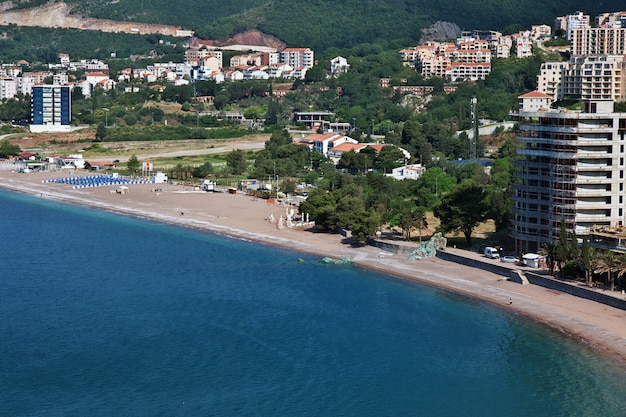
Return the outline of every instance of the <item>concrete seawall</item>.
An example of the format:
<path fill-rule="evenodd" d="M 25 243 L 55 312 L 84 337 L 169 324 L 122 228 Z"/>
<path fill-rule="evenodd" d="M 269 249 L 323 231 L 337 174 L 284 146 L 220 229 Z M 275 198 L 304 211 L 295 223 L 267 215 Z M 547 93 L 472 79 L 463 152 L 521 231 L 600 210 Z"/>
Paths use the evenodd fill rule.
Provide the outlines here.
<path fill-rule="evenodd" d="M 480 269 L 503 276 L 510 280 L 518 282 L 518 279 L 514 276 L 524 276 L 527 281 L 531 284 L 567 293 L 571 295 L 590 300 L 623 310 L 626 310 L 626 300 L 617 297 L 618 293 L 614 292 L 604 291 L 581 286 L 574 282 L 559 280 L 549 276 L 540 275 L 528 268 L 512 268 L 463 256 L 459 254 L 445 251 L 437 251 L 437 257 L 444 260 Z"/>
<path fill-rule="evenodd" d="M 392 243 L 384 242 L 380 240 L 368 239 L 366 243 L 372 246 L 374 246 L 385 251 L 390 252 L 396 254 L 406 254 L 407 256 L 417 249 L 417 245 L 401 245 Z"/>

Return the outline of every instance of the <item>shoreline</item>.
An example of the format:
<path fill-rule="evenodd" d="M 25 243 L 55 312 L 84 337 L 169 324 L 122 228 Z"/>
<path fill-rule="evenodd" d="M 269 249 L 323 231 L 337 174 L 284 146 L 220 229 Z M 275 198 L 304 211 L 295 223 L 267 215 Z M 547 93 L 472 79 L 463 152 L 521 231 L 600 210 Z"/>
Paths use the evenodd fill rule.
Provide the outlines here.
<path fill-rule="evenodd" d="M 128 194 L 117 194 L 114 186 L 80 189 L 74 189 L 67 185 L 41 182 L 45 179 L 66 176 L 67 172 L 55 172 L 22 174 L 5 171 L 0 173 L 0 188 L 40 198 L 69 203 L 195 229 L 284 248 L 317 256 L 337 258 L 345 256 L 351 259 L 357 266 L 389 276 L 439 288 L 510 311 L 534 322 L 551 328 L 606 356 L 626 370 L 626 311 L 538 286 L 516 284 L 499 275 L 479 269 L 436 258 L 408 262 L 406 255 L 390 253 L 371 246 L 354 247 L 342 242 L 342 235 L 311 232 L 304 228 L 280 229 L 267 219 L 271 216 L 277 219 L 285 208 L 241 194 L 210 193 L 187 190 L 181 186 L 159 184 L 161 192 L 154 191 L 155 184 L 131 185 Z M 448 248 L 450 252 L 467 253 L 463 250 Z M 76 172 L 76 176 L 89 175 Z"/>

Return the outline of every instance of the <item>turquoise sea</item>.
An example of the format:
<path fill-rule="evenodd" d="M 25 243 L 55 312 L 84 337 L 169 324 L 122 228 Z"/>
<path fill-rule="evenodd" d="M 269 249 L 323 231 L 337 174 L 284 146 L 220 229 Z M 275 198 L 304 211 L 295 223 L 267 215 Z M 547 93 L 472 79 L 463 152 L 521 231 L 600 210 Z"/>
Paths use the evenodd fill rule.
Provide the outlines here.
<path fill-rule="evenodd" d="M 0 416 L 524 416 L 626 416 L 626 372 L 592 350 L 549 329 L 479 301 L 350 266 L 320 265 L 319 258 L 278 248 L 154 222 L 0 191 Z"/>

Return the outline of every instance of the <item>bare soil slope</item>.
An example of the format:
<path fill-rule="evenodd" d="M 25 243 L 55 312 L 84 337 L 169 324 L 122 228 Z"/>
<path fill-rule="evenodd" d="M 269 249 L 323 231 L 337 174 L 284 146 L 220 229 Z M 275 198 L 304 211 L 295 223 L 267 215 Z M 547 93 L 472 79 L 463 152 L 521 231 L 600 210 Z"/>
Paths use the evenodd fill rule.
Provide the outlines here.
<path fill-rule="evenodd" d="M 62 1 L 57 3 L 49 3 L 40 7 L 17 10 L 6 10 L 12 5 L 9 3 L 4 3 L 0 16 L 0 24 L 4 25 L 13 24 L 20 26 L 31 26 L 57 28 L 73 28 L 83 30 L 99 30 L 104 32 L 137 33 L 141 34 L 158 33 L 171 36 L 175 36 L 177 31 L 180 27 L 165 25 L 150 24 L 131 22 L 119 22 L 111 20 L 89 18 L 85 18 L 75 15 L 70 15 L 71 7 Z"/>

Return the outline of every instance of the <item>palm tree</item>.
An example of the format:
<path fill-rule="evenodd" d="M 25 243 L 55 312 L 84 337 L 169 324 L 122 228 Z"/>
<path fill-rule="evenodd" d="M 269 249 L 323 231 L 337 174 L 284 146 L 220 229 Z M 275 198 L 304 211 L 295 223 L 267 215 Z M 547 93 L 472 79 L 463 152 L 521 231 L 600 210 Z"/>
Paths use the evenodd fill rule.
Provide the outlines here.
<path fill-rule="evenodd" d="M 616 256 L 614 252 L 606 251 L 596 257 L 592 262 L 595 271 L 602 274 L 607 273 L 607 283 L 609 286 L 611 291 L 613 291 L 615 287 L 615 279 L 616 277 L 620 278 L 626 274 L 626 258 L 623 256 Z"/>
<path fill-rule="evenodd" d="M 617 258 L 617 262 L 619 266 L 616 277 L 619 282 L 619 286 L 623 288 L 621 280 L 626 274 L 626 254 L 620 254 Z"/>
<path fill-rule="evenodd" d="M 556 259 L 557 243 L 553 242 L 545 242 L 541 245 L 540 254 L 546 257 L 550 270 L 550 272 L 553 276 L 554 272 L 554 263 Z"/>

